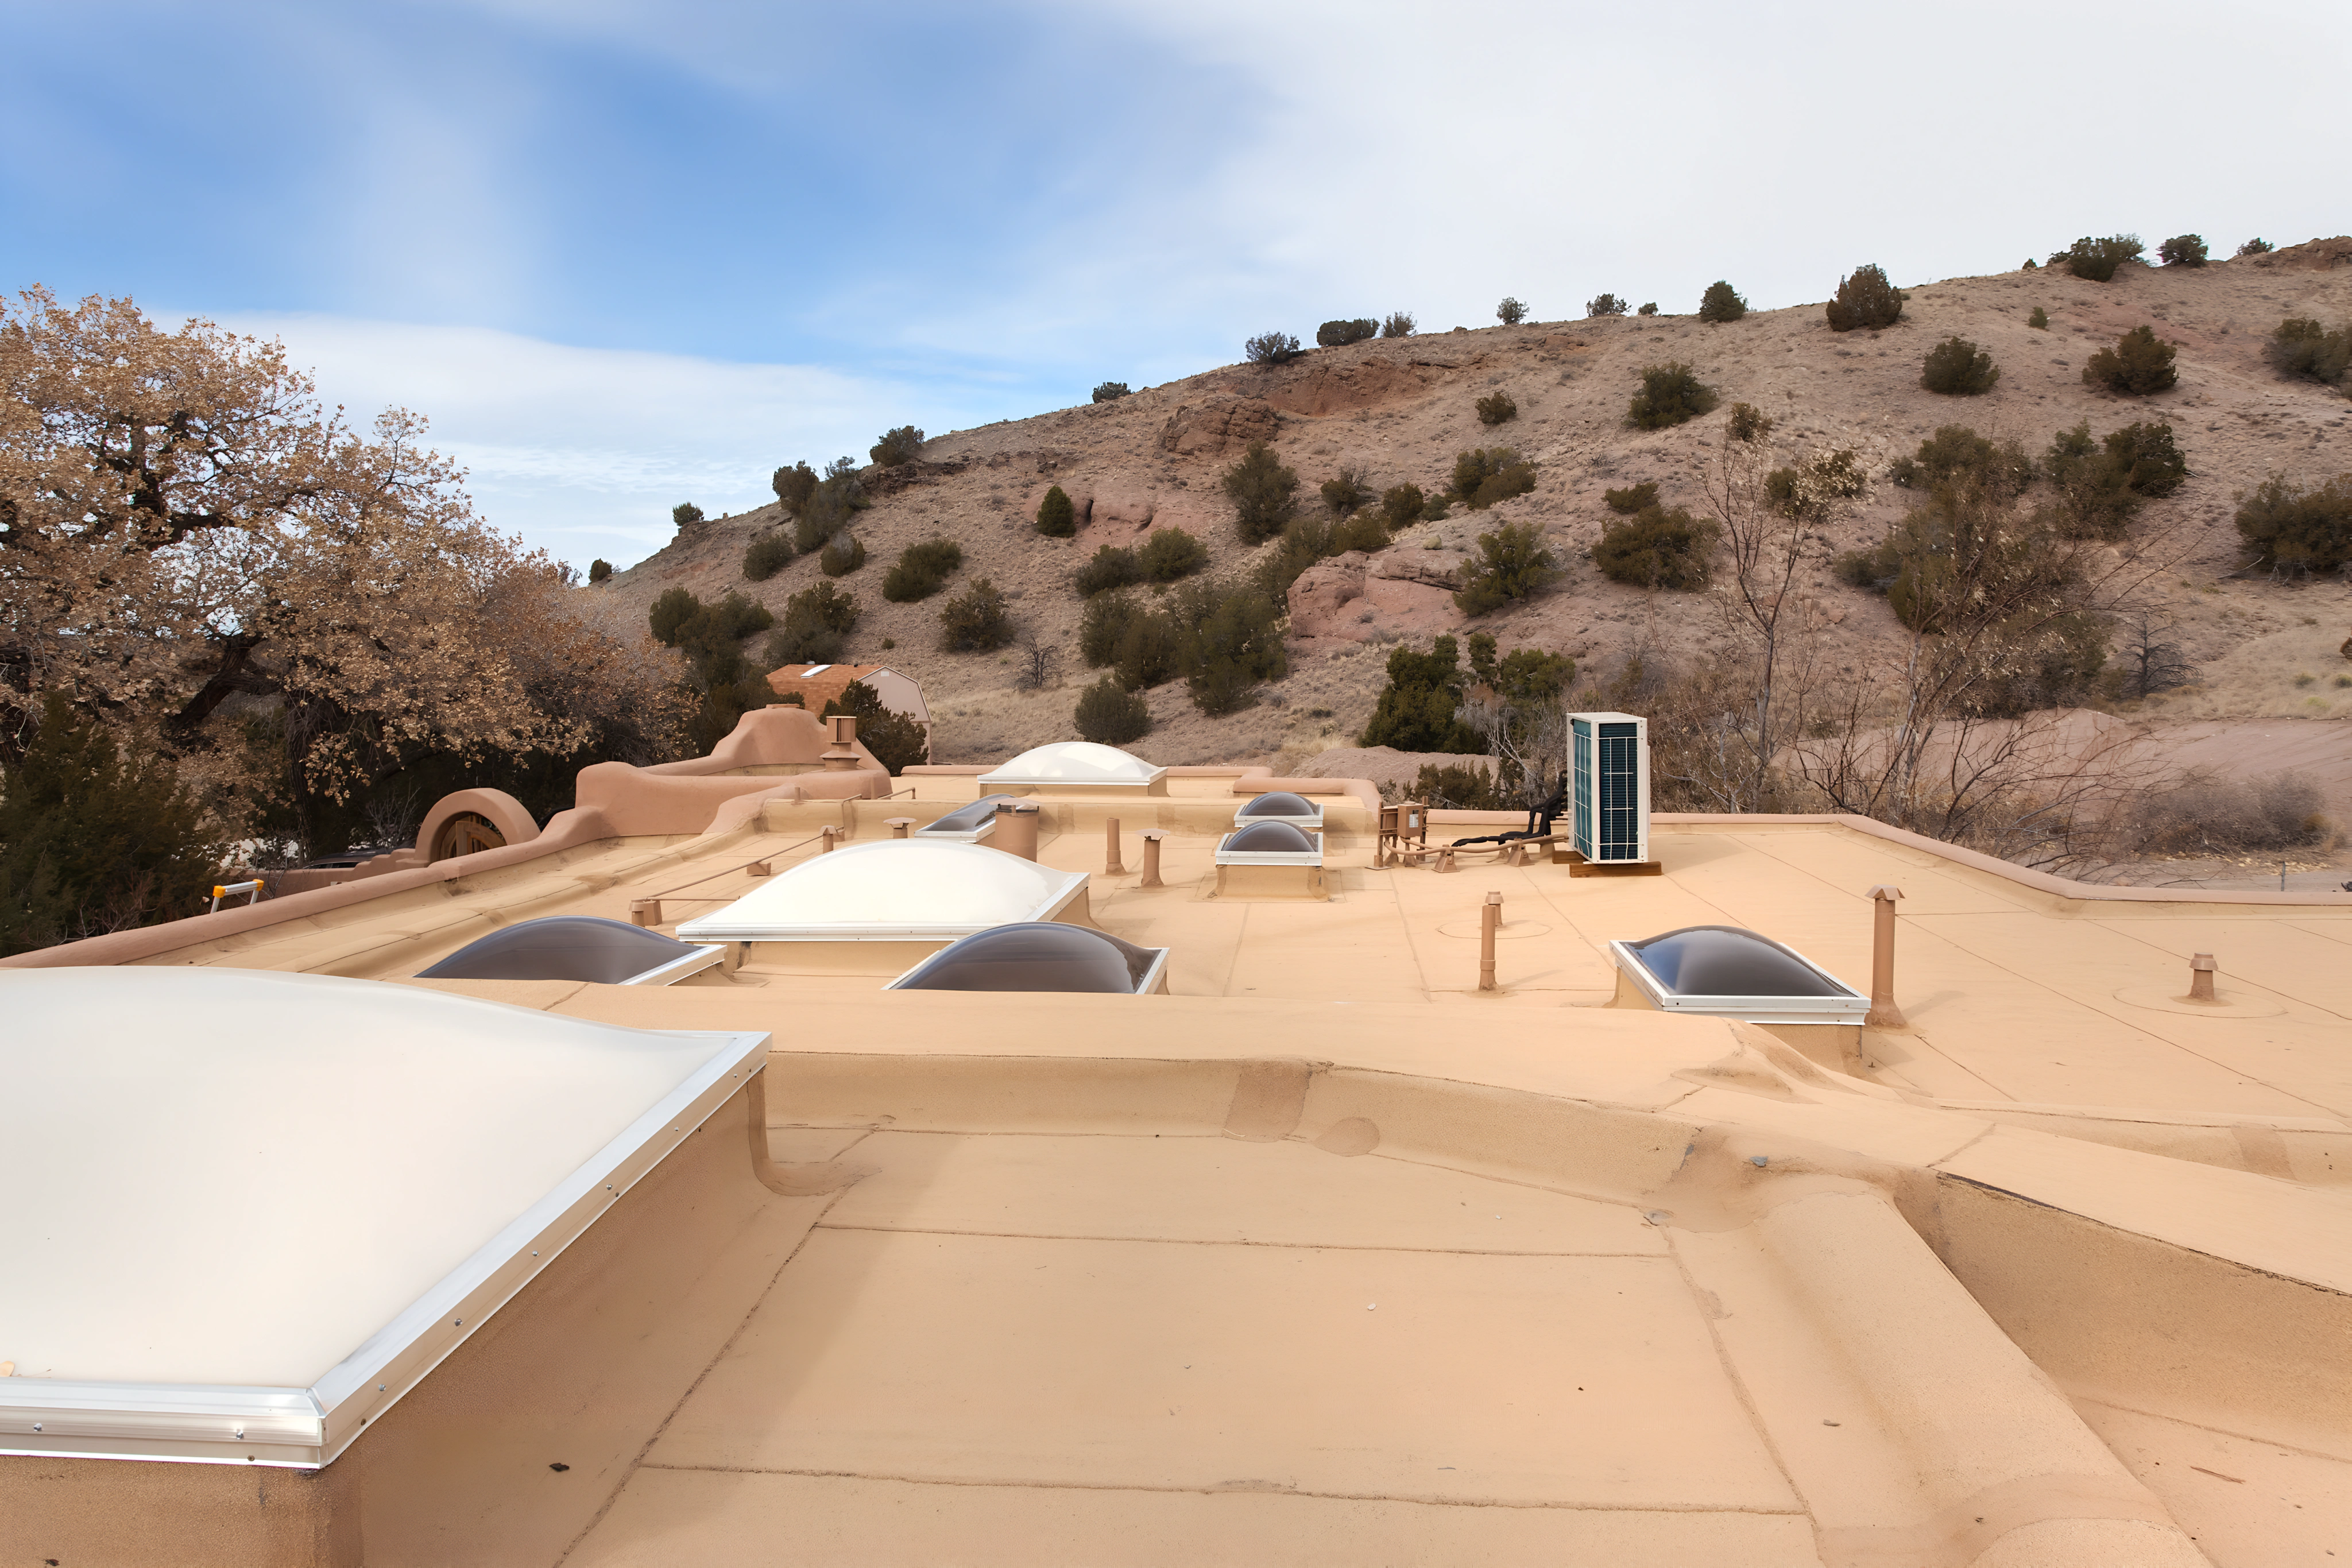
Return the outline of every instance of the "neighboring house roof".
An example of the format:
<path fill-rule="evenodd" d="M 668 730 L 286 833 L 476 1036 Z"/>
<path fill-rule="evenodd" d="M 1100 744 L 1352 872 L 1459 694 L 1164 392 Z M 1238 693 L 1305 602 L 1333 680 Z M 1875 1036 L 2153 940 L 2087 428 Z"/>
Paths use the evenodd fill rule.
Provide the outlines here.
<path fill-rule="evenodd" d="M 811 713 L 820 712 L 827 702 L 836 700 L 850 684 L 863 682 L 874 689 L 885 706 L 928 725 L 930 718 L 918 681 L 887 666 L 836 663 L 787 664 L 771 673 L 766 680 L 777 695 L 799 695 Z"/>

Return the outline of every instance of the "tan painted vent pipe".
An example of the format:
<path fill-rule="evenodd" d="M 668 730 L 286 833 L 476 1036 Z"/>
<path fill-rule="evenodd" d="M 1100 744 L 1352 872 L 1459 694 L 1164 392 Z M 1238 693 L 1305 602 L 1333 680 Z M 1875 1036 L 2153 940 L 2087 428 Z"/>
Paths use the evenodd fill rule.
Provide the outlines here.
<path fill-rule="evenodd" d="M 1874 952 L 1871 1004 L 1864 1020 L 1864 1028 L 1906 1029 L 1907 1025 L 1895 1000 L 1895 903 L 1904 896 L 1899 887 L 1881 883 L 1869 889 L 1867 895 L 1874 903 Z"/>
<path fill-rule="evenodd" d="M 1502 916 L 1503 894 L 1498 891 L 1490 891 L 1486 895 L 1482 910 L 1480 977 L 1478 988 L 1483 991 L 1496 990 L 1496 942 Z"/>
<path fill-rule="evenodd" d="M 2215 978 L 2217 965 L 2213 954 L 2200 953 L 2193 956 L 2191 961 L 2191 981 L 2188 999 L 2193 1001 L 2218 1002 Z"/>
<path fill-rule="evenodd" d="M 1105 872 L 1107 875 L 1124 875 L 1126 871 L 1121 860 L 1121 844 L 1120 823 L 1118 818 L 1108 818 L 1106 821 L 1106 860 Z"/>
<path fill-rule="evenodd" d="M 1160 830 L 1147 830 L 1140 834 L 1144 843 L 1142 872 L 1139 885 L 1143 887 L 1158 887 L 1164 886 L 1160 873 L 1160 845 L 1167 833 Z"/>
<path fill-rule="evenodd" d="M 995 807 L 995 830 L 990 841 L 990 846 L 1033 862 L 1036 861 L 1039 832 L 1039 806 L 1029 802 L 1004 801 Z"/>

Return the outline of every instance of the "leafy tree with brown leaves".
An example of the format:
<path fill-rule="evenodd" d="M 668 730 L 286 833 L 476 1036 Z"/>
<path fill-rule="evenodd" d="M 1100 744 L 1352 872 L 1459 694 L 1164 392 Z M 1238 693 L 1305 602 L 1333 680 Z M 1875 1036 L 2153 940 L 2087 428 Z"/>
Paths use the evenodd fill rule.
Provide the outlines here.
<path fill-rule="evenodd" d="M 311 382 L 288 365 L 282 348 L 195 321 L 165 332 L 126 299 L 89 298 L 69 307 L 38 287 L 0 307 L 0 756 L 20 750 L 51 692 L 136 747 L 165 754 L 221 821 L 243 822 L 267 802 L 307 824 L 429 752 L 468 764 L 528 753 L 578 754 L 628 730 L 627 746 L 661 751 L 675 735 L 676 711 L 660 663 L 582 619 L 570 570 L 488 529 L 474 516 L 451 463 L 423 447 L 424 421 L 394 409 L 363 433 L 319 405 Z"/>

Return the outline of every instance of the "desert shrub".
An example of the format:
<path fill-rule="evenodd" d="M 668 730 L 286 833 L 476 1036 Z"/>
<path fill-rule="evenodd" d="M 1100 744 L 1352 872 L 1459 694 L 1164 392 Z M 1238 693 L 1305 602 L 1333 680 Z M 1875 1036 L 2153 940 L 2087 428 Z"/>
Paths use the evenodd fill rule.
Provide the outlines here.
<path fill-rule="evenodd" d="M 1336 516 L 1349 516 L 1371 500 L 1373 496 L 1367 475 L 1361 467 L 1343 466 L 1335 476 L 1320 485 L 1319 492 L 1325 506 Z"/>
<path fill-rule="evenodd" d="M 871 505 L 863 495 L 854 460 L 845 456 L 831 462 L 794 514 L 793 543 L 796 552 L 805 554 L 817 550 L 847 524 L 855 513 Z"/>
<path fill-rule="evenodd" d="M 1700 321 L 1714 323 L 1735 321 L 1743 318 L 1748 308 L 1747 303 L 1727 280 L 1718 280 L 1705 289 L 1697 315 Z"/>
<path fill-rule="evenodd" d="M 1512 447 L 1473 448 L 1457 453 L 1452 475 L 1452 493 L 1473 510 L 1483 510 L 1499 502 L 1532 491 L 1537 482 L 1533 466 Z"/>
<path fill-rule="evenodd" d="M 681 528 L 691 524 L 699 523 L 705 520 L 705 514 L 698 506 L 690 502 L 678 503 L 673 509 L 672 514 L 674 524 Z"/>
<path fill-rule="evenodd" d="M 1834 331 L 1885 328 L 1900 318 L 1906 296 L 1893 286 L 1883 268 L 1875 264 L 1864 264 L 1842 279 L 1834 297 L 1825 307 L 1828 324 Z"/>
<path fill-rule="evenodd" d="M 1420 518 L 1426 504 L 1426 497 L 1419 486 L 1408 482 L 1390 488 L 1381 496 L 1381 511 L 1383 522 L 1391 529 L 1402 528 Z"/>
<path fill-rule="evenodd" d="M 1486 749 L 1481 737 L 1457 716 L 1465 682 L 1456 639 L 1441 634 L 1426 653 L 1403 645 L 1392 650 L 1386 663 L 1387 682 L 1376 699 L 1375 709 L 1358 741 L 1362 747 L 1387 746 L 1400 750 L 1476 753 Z"/>
<path fill-rule="evenodd" d="M 1181 636 L 1174 617 L 1168 611 L 1139 609 L 1121 630 L 1111 661 L 1115 676 L 1126 689 L 1140 691 L 1161 685 L 1181 674 Z"/>
<path fill-rule="evenodd" d="M 1655 505 L 1659 487 L 1655 481 L 1643 481 L 1628 487 L 1605 489 L 1603 495 L 1604 503 L 1613 511 L 1630 517 Z"/>
<path fill-rule="evenodd" d="M 866 547 L 854 532 L 845 530 L 830 539 L 820 553 L 819 561 L 820 570 L 827 578 L 836 578 L 847 575 L 860 569 L 867 559 Z"/>
<path fill-rule="evenodd" d="M 2235 252 L 2236 256 L 2242 257 L 2271 253 L 2274 248 L 2271 243 L 2260 237 L 2254 237 L 2242 244 Z"/>
<path fill-rule="evenodd" d="M 1645 302 L 1637 308 L 1636 315 L 1646 318 L 1654 317 L 1659 314 L 1659 306 L 1654 302 Z"/>
<path fill-rule="evenodd" d="M 2026 320 L 2029 327 L 2037 329 L 2047 329 L 2049 326 L 2049 318 L 2042 307 L 2035 306 Z"/>
<path fill-rule="evenodd" d="M 1249 363 L 1268 367 L 1283 364 L 1299 357 L 1303 351 L 1296 337 L 1277 331 L 1272 331 L 1249 338 L 1244 344 L 1244 359 Z"/>
<path fill-rule="evenodd" d="M 2170 495 L 2187 478 L 2189 469 L 2168 423 L 2136 423 L 2113 432 L 2095 443 L 2086 421 L 2054 436 L 2042 464 L 2055 497 L 2042 519 L 2065 538 L 2114 539 L 2121 537 L 2143 498 Z"/>
<path fill-rule="evenodd" d="M 1795 517 L 1822 509 L 1828 502 L 1857 497 L 1866 487 L 1867 476 L 1857 454 L 1853 449 L 1828 449 L 1815 452 L 1799 465 L 1775 469 L 1766 476 L 1765 486 L 1768 503 L 1785 516 Z"/>
<path fill-rule="evenodd" d="M 1076 531 L 1074 503 L 1061 486 L 1052 486 L 1041 501 L 1035 517 L 1035 528 L 1040 534 L 1055 538 L 1071 538 Z"/>
<path fill-rule="evenodd" d="M 1283 609 L 1279 600 L 1253 584 L 1230 585 L 1201 582 L 1183 591 L 1172 612 L 1182 632 L 1181 652 L 1188 694 L 1197 710 L 1213 717 L 1239 711 L 1255 704 L 1255 686 L 1286 673 Z"/>
<path fill-rule="evenodd" d="M 1976 395 L 1988 392 L 1998 382 L 2000 373 L 1988 352 L 1968 340 L 1954 335 L 1929 350 L 1924 361 L 1921 383 L 1927 391 L 1947 395 Z"/>
<path fill-rule="evenodd" d="M 825 580 L 789 597 L 776 631 L 770 637 L 761 654 L 769 669 L 791 664 L 837 662 L 861 612 L 855 597 L 838 591 L 831 581 Z"/>
<path fill-rule="evenodd" d="M 665 645 L 676 645 L 679 627 L 701 610 L 702 606 L 695 595 L 682 587 L 674 587 L 665 591 L 654 601 L 649 612 L 649 632 L 656 641 Z"/>
<path fill-rule="evenodd" d="M 1477 538 L 1478 558 L 1465 564 L 1462 588 L 1454 596 L 1455 604 L 1466 617 L 1479 617 L 1508 604 L 1530 598 L 1556 581 L 1561 572 L 1551 552 L 1544 547 L 1541 530 L 1531 523 L 1510 524 Z"/>
<path fill-rule="evenodd" d="M 940 647 L 947 652 L 987 652 L 1003 646 L 1012 640 L 1013 627 L 1006 601 L 989 579 L 974 580 L 965 591 L 950 600 L 942 608 L 940 617 L 942 632 Z"/>
<path fill-rule="evenodd" d="M 1708 580 L 1716 530 L 1712 521 L 1696 517 L 1681 507 L 1670 510 L 1653 505 L 1631 518 L 1608 523 L 1591 551 L 1595 565 L 1612 580 L 1638 587 L 1693 591 L 1703 588 Z"/>
<path fill-rule="evenodd" d="M 1152 582 L 1171 584 L 1203 569 L 1209 562 L 1209 551 L 1197 538 L 1181 528 L 1170 528 L 1153 531 L 1139 550 L 1139 560 L 1144 577 Z"/>
<path fill-rule="evenodd" d="M 1710 412 L 1719 404 L 1718 393 L 1700 382 L 1690 366 L 1678 361 L 1646 368 L 1642 371 L 1642 389 L 1629 402 L 1628 421 L 1639 429 L 1654 430 L 1672 427 Z"/>
<path fill-rule="evenodd" d="M 709 604 L 695 602 L 691 611 L 674 629 L 669 642 L 687 656 L 697 684 L 707 688 L 728 685 L 740 677 L 742 639 L 774 626 L 775 618 L 766 606 L 731 591 L 723 600 Z"/>
<path fill-rule="evenodd" d="M 1276 545 L 1252 569 L 1250 580 L 1258 590 L 1277 600 L 1286 599 L 1289 588 L 1298 575 L 1319 560 L 1351 549 L 1374 549 L 1384 548 L 1388 541 L 1387 528 L 1377 517 L 1360 513 L 1354 518 L 1337 520 L 1318 517 L 1301 517 L 1286 526 Z"/>
<path fill-rule="evenodd" d="M 875 464 L 883 467 L 894 467 L 917 458 L 926 436 L 920 429 L 909 424 L 887 431 L 869 450 L 869 456 Z"/>
<path fill-rule="evenodd" d="M 2323 810 L 2325 797 L 2312 779 L 2291 771 L 2251 779 L 2228 779 L 2205 770 L 2193 770 L 2159 790 L 2149 790 L 2136 800 L 2121 823 L 2126 852 L 2142 855 L 2231 855 L 2286 850 L 2320 842 L 2328 836 L 2330 824 Z"/>
<path fill-rule="evenodd" d="M 1097 404 L 1113 402 L 1130 395 L 1130 389 L 1127 382 L 1106 382 L 1096 385 L 1091 395 L 1091 402 Z"/>
<path fill-rule="evenodd" d="M 2171 237 L 2161 242 L 2158 249 L 2159 259 L 2164 265 L 2201 267 L 2207 265 L 2209 255 L 2208 246 L 2200 235 L 2189 234 Z"/>
<path fill-rule="evenodd" d="M 1587 317 L 1601 318 L 1622 317 L 1627 313 L 1629 307 L 1626 301 L 1612 293 L 1605 292 L 1586 302 Z"/>
<path fill-rule="evenodd" d="M 2140 259 L 2146 248 L 2137 235 L 2118 235 L 2102 238 L 2082 237 L 2066 250 L 2053 254 L 2049 259 L 2053 267 L 2063 266 L 2075 277 L 2100 282 L 2110 281 L 2122 265 Z"/>
<path fill-rule="evenodd" d="M 1514 297 L 1507 297 L 1496 306 L 1496 316 L 1503 325 L 1514 326 L 1525 321 L 1529 314 L 1528 308 Z"/>
<path fill-rule="evenodd" d="M 1417 323 L 1413 316 L 1405 311 L 1394 311 L 1383 319 L 1381 329 L 1381 336 L 1385 339 L 1395 339 L 1405 338 L 1414 335 L 1417 329 Z"/>
<path fill-rule="evenodd" d="M 588 581 L 593 584 L 604 582 L 612 577 L 614 569 L 610 562 L 600 558 L 592 561 L 588 575 Z"/>
<path fill-rule="evenodd" d="M 886 575 L 882 587 L 883 598 L 893 602 L 916 602 L 930 596 L 943 586 L 948 577 L 962 565 L 961 547 L 953 540 L 937 538 L 908 547 Z"/>
<path fill-rule="evenodd" d="M 1766 437 L 1774 427 L 1775 421 L 1750 403 L 1740 402 L 1733 404 L 1727 424 L 1727 433 L 1732 439 L 1744 443 L 1753 443 Z"/>
<path fill-rule="evenodd" d="M 1142 602 L 1130 593 L 1117 591 L 1088 599 L 1081 614 L 1078 633 L 1079 656 L 1088 668 L 1104 668 L 1115 663 L 1120 641 L 1132 622 L 1145 612 Z"/>
<path fill-rule="evenodd" d="M 2352 472 L 2308 487 L 2273 474 L 2244 498 L 2235 516 L 2236 527 L 2253 554 L 2253 565 L 2294 573 L 2335 571 L 2352 559 Z"/>
<path fill-rule="evenodd" d="M 1279 534 L 1295 515 L 1297 477 L 1294 471 L 1281 464 L 1264 442 L 1252 443 L 1244 454 L 1222 477 L 1223 488 L 1235 507 L 1235 528 L 1244 543 L 1255 545 Z"/>
<path fill-rule="evenodd" d="M 1354 319 L 1325 321 L 1317 330 L 1318 346 L 1328 347 L 1344 346 L 1373 338 L 1379 330 L 1380 323 L 1370 319 Z"/>
<path fill-rule="evenodd" d="M 2014 438 L 1997 443 L 1963 424 L 1940 426 L 1931 437 L 1922 442 L 1914 455 L 1898 458 L 1890 466 L 1889 475 L 1896 486 L 1927 491 L 1960 478 L 2011 497 L 2022 491 L 2034 476 L 2034 463 Z"/>
<path fill-rule="evenodd" d="M 1522 803 L 1497 784 L 1492 769 L 1476 766 L 1423 764 L 1405 797 L 1439 810 L 1484 810 L 1513 809 Z"/>
<path fill-rule="evenodd" d="M 2158 340 L 2150 327 L 2143 325 L 2125 333 L 2112 348 L 2101 349 L 2092 355 L 2083 371 L 2084 383 L 2128 395 L 2145 395 L 2168 389 L 2177 383 L 2174 346 Z"/>
<path fill-rule="evenodd" d="M 875 689 L 860 680 L 848 684 L 837 697 L 828 700 L 818 717 L 823 718 L 844 713 L 858 718 L 857 741 L 894 776 L 901 775 L 907 767 L 923 763 L 929 754 L 925 727 L 909 716 L 885 706 Z"/>
<path fill-rule="evenodd" d="M 1885 593 L 1898 580 L 1904 564 L 1897 538 L 1891 533 L 1876 546 L 1841 552 L 1832 561 L 1833 575 L 1853 587 Z"/>
<path fill-rule="evenodd" d="M 2265 352 L 2272 364 L 2286 375 L 2305 378 L 2326 384 L 2343 383 L 2352 368 L 2352 321 L 2329 331 L 2317 319 L 2296 318 L 2284 320 L 2274 329 Z"/>
<path fill-rule="evenodd" d="M 227 846 L 205 811 L 198 791 L 184 786 L 173 763 L 153 747 L 122 746 L 111 731 L 84 716 L 58 693 L 49 692 L 40 701 L 41 720 L 20 754 L 0 769 L 0 956 L 26 952 L 63 941 L 202 913 L 208 888 L 225 878 Z"/>
<path fill-rule="evenodd" d="M 744 579 L 755 582 L 767 580 L 790 563 L 795 555 L 790 537 L 783 532 L 772 532 L 761 536 L 746 550 L 741 563 Z"/>
<path fill-rule="evenodd" d="M 1149 704 L 1139 694 L 1129 692 L 1115 679 L 1106 676 L 1087 687 L 1079 697 L 1074 712 L 1074 725 L 1080 738 L 1100 744 L 1117 746 L 1138 740 L 1150 734 L 1152 725 Z"/>
<path fill-rule="evenodd" d="M 1137 584 L 1145 580 L 1136 549 L 1105 544 L 1098 549 L 1094 557 L 1079 568 L 1073 584 L 1081 595 L 1087 597 Z"/>
<path fill-rule="evenodd" d="M 819 483 L 819 477 L 804 460 L 787 467 L 780 466 L 772 475 L 772 486 L 786 516 L 795 516 L 815 490 Z"/>
<path fill-rule="evenodd" d="M 1481 423 L 1489 426 L 1499 424 L 1517 418 L 1518 412 L 1515 402 L 1507 392 L 1498 391 L 1477 399 L 1475 405 L 1476 414 Z"/>

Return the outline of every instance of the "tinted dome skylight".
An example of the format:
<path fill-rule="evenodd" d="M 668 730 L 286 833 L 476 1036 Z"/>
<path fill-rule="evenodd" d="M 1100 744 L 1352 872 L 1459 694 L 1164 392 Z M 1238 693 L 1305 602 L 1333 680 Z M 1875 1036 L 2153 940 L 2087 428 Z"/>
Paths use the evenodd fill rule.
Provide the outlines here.
<path fill-rule="evenodd" d="M 1261 818 L 1314 818 L 1320 815 L 1320 808 L 1298 794 L 1286 791 L 1275 791 L 1259 795 L 1243 806 L 1236 814 L 1237 820 Z"/>
<path fill-rule="evenodd" d="M 1141 947 L 1098 930 L 1050 922 L 1030 922 L 998 927 L 965 937 L 936 954 L 893 983 L 890 988 L 981 991 L 1072 992 L 1125 994 L 1141 990 L 1165 956 L 1166 950 Z"/>
<path fill-rule="evenodd" d="M 1789 950 L 1749 930 L 1726 926 L 1700 926 L 1683 929 L 1626 945 L 1664 988 L 1684 996 L 1750 997 L 1844 997 L 1853 993 L 1831 981 Z"/>
<path fill-rule="evenodd" d="M 478 939 L 418 974 L 421 978 L 504 979 L 555 979 L 612 984 L 668 980 L 715 964 L 720 951 L 681 941 L 621 921 L 588 916 L 554 916 L 521 922 Z"/>
<path fill-rule="evenodd" d="M 1019 800 L 1019 797 L 998 793 L 983 796 L 981 800 L 950 812 L 915 831 L 919 832 L 971 832 L 992 819 L 997 802 Z"/>
<path fill-rule="evenodd" d="M 1251 822 L 1227 837 L 1220 847 L 1222 852 L 1315 853 L 1318 846 L 1309 835 L 1290 822 L 1275 819 Z"/>
<path fill-rule="evenodd" d="M 688 941 L 768 940 L 883 940 L 959 936 L 1009 923 L 1048 919 L 1076 900 L 1087 885 L 1086 873 L 1060 871 L 984 846 L 910 838 L 860 844 L 813 856 L 719 911 L 679 924 L 678 935 Z"/>
<path fill-rule="evenodd" d="M 1148 786 L 1168 771 L 1111 747 L 1080 741 L 1050 744 L 1025 751 L 977 780 L 982 789 L 997 785 Z"/>

